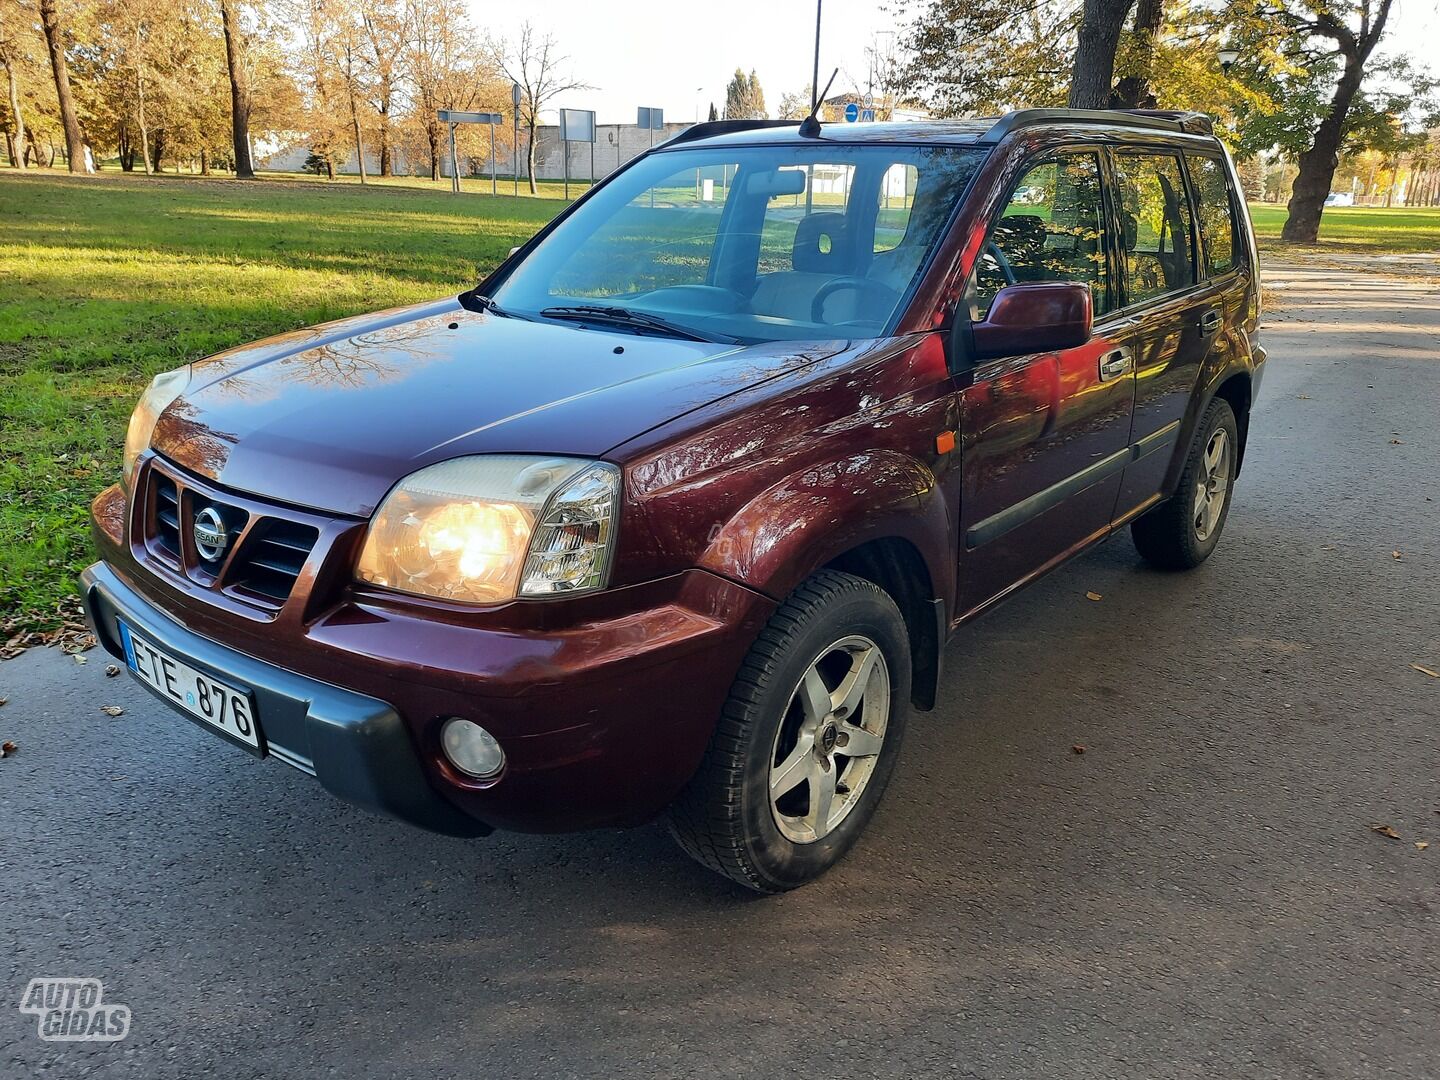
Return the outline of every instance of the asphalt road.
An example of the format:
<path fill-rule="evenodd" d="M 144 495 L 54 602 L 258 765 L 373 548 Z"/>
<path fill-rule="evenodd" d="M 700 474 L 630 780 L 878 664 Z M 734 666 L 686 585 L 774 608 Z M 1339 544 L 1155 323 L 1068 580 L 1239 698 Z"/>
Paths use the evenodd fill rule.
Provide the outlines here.
<path fill-rule="evenodd" d="M 1337 272 L 1273 269 L 1271 294 L 1285 303 L 1265 335 L 1273 355 L 1229 525 L 1214 559 L 1194 574 L 1170 577 L 1144 568 L 1123 536 L 1030 589 L 951 644 L 942 708 L 916 718 L 885 806 L 850 859 L 820 883 L 777 899 L 744 896 L 683 858 L 659 827 L 567 837 L 509 836 L 469 842 L 424 835 L 340 804 L 293 770 L 249 759 L 168 712 L 93 651 L 87 665 L 38 649 L 0 667 L 0 735 L 21 745 L 0 767 L 0 967 L 8 968 L 0 1014 L 0 1075 L 205 1076 L 918 1076 L 1102 1078 L 1432 1077 L 1440 1068 L 1440 683 L 1410 666 L 1440 667 L 1440 288 L 1376 277 L 1346 286 Z M 32 976 L 92 976 L 131 1011 L 131 1035 L 115 1045 L 43 1043 L 15 1004 Z"/>

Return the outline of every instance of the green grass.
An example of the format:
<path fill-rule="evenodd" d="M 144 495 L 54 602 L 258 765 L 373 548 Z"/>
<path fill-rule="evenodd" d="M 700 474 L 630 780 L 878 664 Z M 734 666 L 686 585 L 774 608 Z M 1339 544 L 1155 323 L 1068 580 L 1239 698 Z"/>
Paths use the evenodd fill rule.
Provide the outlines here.
<path fill-rule="evenodd" d="M 126 418 L 144 384 L 156 373 L 251 339 L 341 316 L 458 293 L 546 222 L 562 204 L 554 199 L 460 196 L 400 186 L 130 177 L 67 178 L 52 174 L 0 174 L 0 566 L 0 642 L 15 631 L 54 629 L 72 603 L 74 577 L 89 559 L 87 508 L 94 494 L 118 478 Z"/>
<path fill-rule="evenodd" d="M 1440 208 L 1328 207 L 1323 212 L 1318 246 L 1305 246 L 1306 251 L 1345 251 L 1399 253 L 1440 253 Z M 1251 203 L 1249 207 L 1257 238 L 1264 249 L 1279 253 L 1287 248 L 1278 240 L 1286 217 L 1285 206 Z"/>

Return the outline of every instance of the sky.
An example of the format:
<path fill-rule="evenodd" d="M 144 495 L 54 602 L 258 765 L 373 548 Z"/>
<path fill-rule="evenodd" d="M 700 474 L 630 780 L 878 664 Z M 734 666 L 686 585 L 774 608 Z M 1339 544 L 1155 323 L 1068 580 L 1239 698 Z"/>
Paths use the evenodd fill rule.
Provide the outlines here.
<path fill-rule="evenodd" d="M 670 0 L 551 0 L 541 4 L 496 4 L 491 0 L 468 0 L 475 25 L 494 36 L 513 38 L 528 17 L 539 31 L 553 31 L 571 74 L 595 89 L 566 93 L 551 106 L 595 109 L 598 123 L 634 123 L 636 106 L 663 107 L 667 122 L 703 120 L 712 101 L 723 113 L 724 89 L 737 66 L 756 70 L 772 116 L 785 92 L 798 92 L 810 83 L 813 58 L 815 0 L 729 0 L 711 5 L 677 4 Z M 842 68 L 831 93 L 863 88 L 867 70 L 866 49 L 876 32 L 896 29 L 893 18 L 882 11 L 882 0 L 825 0 L 821 44 L 821 86 L 835 66 Z M 1395 0 L 1386 51 L 1410 53 L 1440 72 L 1440 0 Z"/>
<path fill-rule="evenodd" d="M 667 122 L 705 119 L 711 101 L 723 113 L 725 86 L 738 66 L 756 71 L 773 116 L 783 93 L 800 91 L 811 82 L 815 24 L 815 0 L 728 0 L 710 5 L 652 0 L 547 0 L 542 4 L 497 4 L 490 0 L 468 0 L 475 25 L 496 36 L 513 38 L 527 17 L 538 31 L 551 30 L 570 61 L 570 73 L 596 89 L 565 94 L 554 106 L 595 109 L 598 123 L 635 122 L 637 106 L 662 107 Z M 880 10 L 879 3 L 862 0 L 825 0 L 821 46 L 822 88 L 832 68 L 843 66 L 831 94 L 847 89 L 846 72 L 863 81 L 867 65 L 865 50 L 875 30 L 893 29 L 893 20 Z"/>

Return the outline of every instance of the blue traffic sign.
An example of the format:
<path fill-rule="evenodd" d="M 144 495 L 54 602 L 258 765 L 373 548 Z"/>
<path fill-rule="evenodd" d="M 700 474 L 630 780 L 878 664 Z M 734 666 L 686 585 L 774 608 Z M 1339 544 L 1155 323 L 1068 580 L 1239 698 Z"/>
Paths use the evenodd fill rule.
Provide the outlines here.
<path fill-rule="evenodd" d="M 861 122 L 875 122 L 875 110 L 871 108 L 867 108 L 862 111 L 861 118 Z"/>
<path fill-rule="evenodd" d="M 855 102 L 850 102 L 845 105 L 844 116 L 846 123 L 853 123 L 857 121 L 859 117 L 859 105 Z"/>

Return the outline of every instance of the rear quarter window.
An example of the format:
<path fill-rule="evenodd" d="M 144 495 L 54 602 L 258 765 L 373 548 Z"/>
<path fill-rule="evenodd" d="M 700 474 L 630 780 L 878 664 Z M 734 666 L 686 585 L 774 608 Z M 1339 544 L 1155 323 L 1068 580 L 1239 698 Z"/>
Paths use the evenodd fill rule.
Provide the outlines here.
<path fill-rule="evenodd" d="M 1211 277 L 1223 274 L 1237 267 L 1236 203 L 1227 168 L 1219 158 L 1187 154 L 1186 158 L 1197 203 L 1198 216 L 1205 247 L 1207 266 Z"/>

